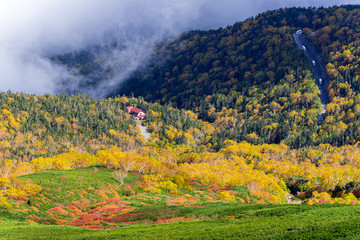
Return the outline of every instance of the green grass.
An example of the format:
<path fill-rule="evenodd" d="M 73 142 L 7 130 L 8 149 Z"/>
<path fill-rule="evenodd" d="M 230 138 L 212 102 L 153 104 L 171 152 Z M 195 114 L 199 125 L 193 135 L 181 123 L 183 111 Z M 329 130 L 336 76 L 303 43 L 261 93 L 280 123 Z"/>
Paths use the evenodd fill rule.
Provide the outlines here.
<path fill-rule="evenodd" d="M 0 239 L 360 239 L 360 206 L 327 204 L 317 205 L 267 205 L 241 204 L 237 202 L 207 201 L 204 195 L 215 196 L 213 191 L 209 190 L 206 185 L 200 187 L 201 193 L 199 191 L 189 192 L 184 190 L 182 194 L 175 196 L 166 193 L 156 194 L 144 192 L 135 184 L 142 179 L 130 172 L 123 185 L 130 184 L 135 191 L 126 192 L 125 187 L 120 187 L 118 183 L 112 176 L 112 171 L 101 168 L 86 168 L 63 171 L 53 170 L 21 177 L 21 179 L 28 179 L 40 185 L 43 189 L 42 196 L 36 195 L 29 197 L 31 204 L 12 201 L 14 208 L 21 211 L 0 210 Z M 127 201 L 126 205 L 135 209 L 131 212 L 137 214 L 129 214 L 114 225 L 110 222 L 99 223 L 106 228 L 117 225 L 118 229 L 111 230 L 92 230 L 82 227 L 55 225 L 56 219 L 54 221 L 46 210 L 61 205 L 68 210 L 68 205 L 74 205 L 76 201 L 85 198 L 91 201 L 91 205 L 81 209 L 84 213 L 95 210 L 101 212 L 101 204 L 104 198 L 95 191 L 109 187 L 116 186 L 116 190 L 119 196 L 126 196 L 121 201 Z M 200 200 L 193 204 L 167 205 L 167 199 L 181 196 L 184 194 Z M 245 188 L 236 187 L 237 195 L 245 198 L 249 192 Z M 183 217 L 186 221 L 156 224 L 160 221 Z M 73 220 L 77 217 L 59 214 L 57 219 Z M 49 221 L 52 225 L 43 225 L 45 221 Z M 110 199 L 114 196 L 110 193 L 106 193 Z M 130 225 L 123 223 L 128 221 L 134 223 Z M 34 210 L 33 206 L 37 206 L 38 211 Z M 38 220 L 38 224 L 34 224 L 34 220 Z M 88 190 L 89 186 L 95 190 Z M 82 191 L 86 189 L 86 194 Z"/>
<path fill-rule="evenodd" d="M 239 206 L 233 205 L 216 208 L 215 205 L 213 211 L 219 210 L 219 219 L 206 219 L 198 221 L 188 221 L 172 223 L 167 223 L 155 225 L 137 224 L 128 226 L 113 230 L 90 230 L 83 228 L 63 226 L 46 226 L 42 225 L 28 226 L 24 226 L 4 225 L 0 227 L 0 239 L 154 239 L 158 238 L 163 239 L 360 239 L 360 206 L 356 206 L 320 205 L 316 206 L 296 205 L 248 205 Z M 231 219 L 223 218 L 222 214 L 234 214 L 237 219 Z"/>
<path fill-rule="evenodd" d="M 80 169 L 65 170 L 54 170 L 23 176 L 19 179 L 23 180 L 27 179 L 39 184 L 43 189 L 47 189 L 47 197 L 51 197 L 56 198 L 57 202 L 66 203 L 75 199 L 80 199 L 79 192 L 83 190 L 87 191 L 88 198 L 94 198 L 94 200 L 100 201 L 101 200 L 97 194 L 93 194 L 89 189 L 89 187 L 96 189 L 100 189 L 109 187 L 109 184 L 116 186 L 120 185 L 112 176 L 113 170 L 102 168 L 78 168 Z M 140 178 L 135 176 L 134 173 L 129 172 L 124 181 L 124 185 L 140 180 Z M 73 192 L 75 197 L 69 196 L 69 192 Z M 122 192 L 119 187 L 119 196 Z"/>
<path fill-rule="evenodd" d="M 87 212 L 98 203 L 104 200 L 99 194 L 94 191 L 88 191 L 89 187 L 96 189 L 103 189 L 109 186 L 110 184 L 117 187 L 117 192 L 119 196 L 129 196 L 126 200 L 131 203 L 127 206 L 136 207 L 135 212 L 139 212 L 142 214 L 135 216 L 130 216 L 124 219 L 124 221 L 140 221 L 144 222 L 148 221 L 153 222 L 164 218 L 185 217 L 197 218 L 202 217 L 212 218 L 219 216 L 219 209 L 226 206 L 241 205 L 238 203 L 226 202 L 221 204 L 209 202 L 203 195 L 217 195 L 208 190 L 208 185 L 202 185 L 198 188 L 202 193 L 183 190 L 180 189 L 182 194 L 177 195 L 188 194 L 199 200 L 197 203 L 186 206 L 170 206 L 166 205 L 169 195 L 166 191 L 160 194 L 155 194 L 142 191 L 140 187 L 135 182 L 142 179 L 130 171 L 124 182 L 124 187 L 120 187 L 118 183 L 112 176 L 112 170 L 97 167 L 96 171 L 92 168 L 83 168 L 63 171 L 59 170 L 52 170 L 20 177 L 23 180 L 27 179 L 40 185 L 43 189 L 42 193 L 49 201 L 47 202 L 37 196 L 33 196 L 29 197 L 33 206 L 39 206 L 40 213 L 34 212 L 30 206 L 23 204 L 16 208 L 25 208 L 31 211 L 31 213 L 42 218 L 41 223 L 47 221 L 53 224 L 56 222 L 50 220 L 46 211 L 51 208 L 58 206 L 54 203 L 65 205 L 72 205 L 76 201 L 85 198 L 92 202 L 92 206 L 88 206 L 88 209 L 81 209 Z M 7 215 L 8 219 L 25 219 L 30 213 L 9 212 L 0 215 Z M 238 195 L 244 198 L 249 195 L 248 190 L 237 186 Z M 136 195 L 125 187 L 128 184 L 133 184 L 132 189 L 136 191 Z M 86 196 L 81 195 L 82 190 L 86 190 Z M 194 208 L 194 205 L 198 206 L 203 208 Z M 178 196 L 170 195 L 171 197 L 175 198 Z M 70 216 L 62 216 L 65 219 Z M 109 198 L 113 197 L 110 193 Z M 215 207 L 219 208 L 214 211 Z"/>
<path fill-rule="evenodd" d="M 29 196 L 30 204 L 22 203 L 19 204 L 18 201 L 12 200 L 8 201 L 14 206 L 14 209 L 24 210 L 24 212 L 16 211 L 6 211 L 0 212 L 0 221 L 15 221 L 17 224 L 24 223 L 26 218 L 30 215 L 35 215 L 42 219 L 38 222 L 48 221 L 53 224 L 56 222 L 50 219 L 46 210 L 59 206 L 55 204 L 72 205 L 77 201 L 83 199 L 87 199 L 93 203 L 89 206 L 84 207 L 83 211 L 90 210 L 92 206 L 104 200 L 104 198 L 95 191 L 111 186 L 116 188 L 116 193 L 121 197 L 127 194 L 127 190 L 120 187 L 118 182 L 112 177 L 112 171 L 104 168 L 82 168 L 63 171 L 61 170 L 52 170 L 20 177 L 21 180 L 28 180 L 40 185 L 42 188 L 41 195 L 37 195 Z M 140 178 L 135 176 L 135 174 L 130 172 L 125 179 L 124 184 L 141 180 Z M 110 198 L 114 197 L 115 194 L 107 193 L 105 194 Z M 39 211 L 34 210 L 33 207 L 36 207 Z M 90 186 L 93 190 L 89 190 Z M 83 190 L 87 193 L 82 193 Z"/>

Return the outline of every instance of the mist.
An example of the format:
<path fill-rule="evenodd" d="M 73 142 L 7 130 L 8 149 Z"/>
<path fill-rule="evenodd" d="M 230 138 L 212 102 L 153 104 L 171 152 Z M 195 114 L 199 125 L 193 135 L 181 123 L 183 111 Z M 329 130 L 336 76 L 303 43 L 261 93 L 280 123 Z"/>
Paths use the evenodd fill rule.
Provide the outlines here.
<path fill-rule="evenodd" d="M 328 6 L 337 4 L 356 3 L 356 1 L 349 1 L 315 0 L 311 1 L 273 0 L 226 0 L 222 1 L 210 0 L 113 0 L 102 1 L 98 0 L 54 0 L 50 1 L 42 0 L 25 1 L 21 0 L 0 0 L 0 30 L 2 34 L 0 38 L 0 91 L 7 91 L 24 92 L 34 94 L 42 94 L 46 93 L 55 94 L 64 91 L 64 82 L 69 92 L 83 92 L 95 97 L 104 97 L 111 90 L 129 77 L 133 71 L 147 63 L 156 43 L 168 37 L 174 37 L 185 31 L 197 29 L 215 29 L 233 24 L 267 10 L 295 6 Z M 112 78 L 105 81 L 95 87 L 79 89 L 79 84 L 83 79 L 70 73 L 66 68 L 49 60 L 51 56 L 74 52 L 93 46 L 100 46 L 112 43 L 115 40 L 119 46 L 103 57 L 105 65 L 116 69 Z"/>

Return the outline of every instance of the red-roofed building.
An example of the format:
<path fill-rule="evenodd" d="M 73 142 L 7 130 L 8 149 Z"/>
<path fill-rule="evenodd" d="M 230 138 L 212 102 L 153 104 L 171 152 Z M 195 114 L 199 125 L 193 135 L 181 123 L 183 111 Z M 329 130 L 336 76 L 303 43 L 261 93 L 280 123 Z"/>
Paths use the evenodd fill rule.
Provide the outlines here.
<path fill-rule="evenodd" d="M 137 117 L 141 120 L 142 119 L 147 115 L 143 113 L 144 114 L 139 114 Z"/>
<path fill-rule="evenodd" d="M 126 107 L 126 108 L 129 114 L 131 114 L 135 116 L 136 116 L 137 119 L 141 120 L 147 115 L 143 112 L 144 111 L 140 109 L 132 106 L 130 106 Z"/>

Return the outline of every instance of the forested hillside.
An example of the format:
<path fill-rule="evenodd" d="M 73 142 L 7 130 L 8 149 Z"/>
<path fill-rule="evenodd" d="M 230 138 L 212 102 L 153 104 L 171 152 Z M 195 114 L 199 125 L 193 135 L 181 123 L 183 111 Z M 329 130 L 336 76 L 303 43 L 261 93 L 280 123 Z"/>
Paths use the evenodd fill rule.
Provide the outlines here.
<path fill-rule="evenodd" d="M 132 238 L 147 231 L 155 236 L 173 237 L 178 233 L 167 231 L 177 228 L 182 235 L 183 226 L 192 226 L 188 238 L 197 238 L 201 232 L 214 238 L 242 236 L 261 238 L 275 236 L 317 239 L 358 236 L 358 224 L 352 220 L 359 207 L 350 205 L 360 204 L 360 78 L 359 64 L 360 6 L 345 6 L 329 8 L 292 8 L 266 12 L 255 17 L 220 30 L 190 32 L 158 44 L 151 64 L 137 71 L 113 96 L 106 99 L 97 99 L 84 95 L 35 95 L 7 92 L 0 92 L 0 230 L 0 238 L 10 239 L 39 237 L 41 232 L 61 238 L 61 232 L 75 232 L 74 239 L 88 237 L 117 238 L 121 236 Z M 112 77 L 112 69 L 104 69 L 100 58 L 93 52 L 85 51 L 53 57 L 53 61 L 63 64 L 76 75 L 85 77 L 81 83 L 85 87 L 98 84 L 105 78 Z M 292 34 L 300 29 L 322 55 L 330 81 L 329 91 L 330 101 L 326 108 L 325 124 L 318 125 L 318 116 L 322 111 L 318 88 L 312 69 L 312 64 L 294 42 Z M 134 106 L 146 112 L 146 117 L 140 122 L 124 111 L 127 106 Z M 138 124 L 147 128 L 150 133 L 149 141 L 142 137 Z M 169 223 L 156 228 L 147 225 Z M 89 232 L 82 228 L 101 230 Z"/>
<path fill-rule="evenodd" d="M 158 43 L 151 64 L 135 72 L 129 80 L 121 85 L 112 95 L 122 94 L 140 96 L 147 100 L 191 110 L 202 120 L 212 123 L 220 127 L 220 131 L 215 130 L 214 135 L 221 143 L 225 139 L 240 141 L 244 140 L 256 144 L 285 142 L 290 147 L 300 147 L 328 143 L 335 145 L 353 144 L 360 139 L 359 122 L 357 117 L 360 100 L 357 61 L 358 55 L 357 46 L 359 18 L 359 7 L 355 5 L 327 8 L 289 8 L 266 12 L 247 20 L 222 29 L 207 31 L 196 31 L 185 33 L 177 38 Z M 107 68 L 103 56 L 112 46 L 107 46 L 103 49 L 96 47 L 81 52 L 53 57 L 54 61 L 66 65 L 75 75 L 84 76 L 82 87 L 99 84 L 105 79 L 113 77 L 114 69 Z M 330 80 L 329 94 L 331 103 L 327 107 L 325 124 L 318 126 L 317 118 L 321 111 L 321 103 L 312 68 L 312 64 L 300 50 L 296 48 L 292 35 L 297 29 L 302 29 L 305 35 L 322 55 Z"/>
<path fill-rule="evenodd" d="M 19 161 L 27 161 L 40 156 L 53 156 L 60 153 L 73 151 L 93 153 L 113 145 L 124 148 L 131 149 L 141 145 L 142 141 L 134 120 L 123 111 L 124 105 L 120 100 L 106 99 L 97 101 L 84 95 L 80 96 L 75 96 L 59 95 L 55 96 L 47 95 L 38 96 L 19 93 L 3 92 L 0 95 L 1 116 L 0 114 L 0 137 L 1 141 L 0 152 L 0 160 L 9 159 L 13 159 Z"/>
<path fill-rule="evenodd" d="M 187 33 L 169 44 L 158 49 L 156 57 L 160 59 L 167 58 L 166 62 L 151 65 L 148 69 L 137 73 L 121 88 L 120 93 L 140 95 L 146 99 L 163 103 L 171 102 L 177 106 L 191 109 L 198 114 L 200 118 L 210 122 L 224 122 L 224 116 L 231 118 L 231 128 L 221 129 L 220 137 L 230 138 L 238 141 L 245 140 L 255 143 L 278 143 L 282 140 L 293 147 L 323 143 L 329 143 L 337 145 L 352 144 L 359 140 L 359 124 L 357 116 L 359 107 L 358 82 L 356 39 L 358 39 L 359 11 L 357 5 L 328 8 L 310 8 L 306 9 L 292 8 L 266 12 L 256 17 L 223 29 L 212 31 L 198 31 Z M 330 91 L 331 103 L 327 108 L 327 115 L 324 126 L 318 126 L 316 120 L 320 110 L 320 102 L 311 64 L 296 46 L 291 35 L 298 29 L 303 29 L 306 35 L 322 55 L 331 80 Z"/>
<path fill-rule="evenodd" d="M 190 110 L 181 110 L 165 105 L 147 103 L 144 99 L 122 97 L 97 100 L 83 96 L 49 95 L 39 96 L 9 93 L 1 93 L 2 105 L 2 155 L 0 167 L 0 183 L 3 206 L 8 206 L 15 199 L 25 199 L 41 191 L 44 183 L 36 184 L 31 181 L 21 181 L 16 177 L 51 170 L 64 170 L 95 166 L 112 170 L 119 170 L 117 179 L 122 183 L 128 173 L 137 172 L 142 180 L 136 183 L 139 190 L 152 193 L 164 193 L 168 194 L 193 193 L 198 186 L 215 184 L 214 197 L 227 200 L 243 202 L 247 201 L 236 189 L 240 187 L 248 189 L 248 193 L 257 203 L 284 203 L 286 195 L 291 192 L 309 203 L 321 201 L 357 202 L 360 187 L 359 182 L 360 167 L 358 159 L 359 150 L 357 145 L 338 148 L 322 144 L 317 147 L 292 150 L 284 144 L 276 145 L 255 145 L 245 142 L 238 143 L 229 139 L 220 140 L 216 132 L 220 132 L 223 126 L 201 120 Z M 147 121 L 142 123 L 152 132 L 148 143 L 138 134 L 139 130 L 131 116 L 122 110 L 128 105 L 140 107 L 147 112 Z M 123 194 L 124 189 L 115 187 L 114 191 Z M 10 198 L 9 204 L 4 197 Z M 131 193 L 136 196 L 136 191 Z"/>

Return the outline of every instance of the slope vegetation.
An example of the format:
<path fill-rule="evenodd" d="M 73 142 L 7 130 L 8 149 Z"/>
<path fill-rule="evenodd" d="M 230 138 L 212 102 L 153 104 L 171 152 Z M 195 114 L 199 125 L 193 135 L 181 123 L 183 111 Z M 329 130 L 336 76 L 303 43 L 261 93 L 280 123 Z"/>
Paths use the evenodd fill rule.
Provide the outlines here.
<path fill-rule="evenodd" d="M 218 231 L 208 232 L 209 236 L 219 238 L 223 236 L 259 237 L 268 234 L 283 234 L 288 237 L 288 231 L 298 231 L 297 236 L 316 236 L 315 231 L 320 232 L 320 237 L 327 236 L 328 225 L 337 222 L 342 226 L 349 226 L 339 232 L 345 236 L 354 236 L 353 224 L 342 217 L 349 215 L 350 204 L 359 204 L 360 190 L 360 152 L 357 145 L 338 148 L 325 144 L 310 148 L 292 149 L 282 143 L 278 145 L 255 145 L 245 142 L 238 143 L 228 139 L 221 141 L 214 137 L 215 127 L 210 123 L 199 119 L 195 113 L 157 104 L 148 103 L 141 99 L 121 97 L 104 100 L 95 100 L 85 97 L 57 96 L 36 96 L 42 100 L 28 109 L 47 115 L 36 108 L 48 109 L 52 106 L 62 106 L 60 110 L 53 110 L 63 122 L 77 110 L 66 112 L 64 104 L 72 100 L 85 109 L 89 108 L 87 115 L 92 114 L 93 118 L 86 120 L 95 123 L 103 121 L 99 130 L 83 123 L 84 132 L 78 131 L 73 134 L 79 137 L 77 148 L 61 148 L 61 140 L 47 143 L 49 138 L 37 138 L 36 144 L 44 146 L 36 155 L 29 155 L 11 146 L 3 146 L 5 152 L 15 151 L 0 163 L 0 210 L 1 238 L 30 237 L 43 233 L 45 237 L 65 230 L 72 232 L 74 240 L 82 235 L 97 238 L 100 234 L 77 228 L 88 228 L 101 231 L 106 230 L 109 238 L 139 236 L 141 229 L 152 234 L 171 238 L 185 235 L 184 229 L 174 230 L 180 223 L 187 227 L 191 223 L 194 228 L 189 236 L 195 238 L 214 225 Z M 6 93 L 6 104 L 2 104 L 3 127 L 11 140 L 22 133 L 23 126 L 27 126 L 29 132 L 36 132 L 42 125 L 44 136 L 54 134 L 54 139 L 69 139 L 74 128 L 63 128 L 56 124 L 49 124 L 50 118 L 26 125 L 32 118 L 31 114 L 15 115 L 22 105 L 22 99 L 36 98 L 30 95 Z M 127 105 L 137 106 L 147 112 L 147 121 L 143 122 L 151 133 L 147 142 L 138 135 L 140 130 L 132 125 L 133 120 L 121 110 Z M 278 215 L 289 219 L 290 223 L 259 232 L 265 222 L 280 222 Z M 93 148 L 85 133 L 90 131 L 103 140 L 98 148 Z M 120 122 L 113 123 L 102 118 L 101 108 L 95 106 L 106 106 L 110 118 L 121 116 Z M 294 195 L 297 201 L 305 203 L 298 206 L 274 205 L 287 203 L 290 194 Z M 312 221 L 323 220 L 323 224 L 307 233 Z M 255 225 L 253 234 L 247 235 L 245 230 L 251 224 Z M 307 222 L 295 228 L 299 216 Z M 313 213 L 313 209 L 320 216 L 310 217 L 302 212 Z M 25 149 L 32 146 L 30 141 L 22 143 Z M 325 211 L 329 207 L 337 210 L 336 214 Z M 336 225 L 332 225 L 330 232 L 337 231 Z M 128 126 L 132 131 L 125 129 L 118 126 Z M 294 217 L 288 212 L 295 211 Z M 66 236 L 58 234 L 59 239 Z"/>
<path fill-rule="evenodd" d="M 158 44 L 151 64 L 133 73 L 132 77 L 113 92 L 112 96 L 119 94 L 142 96 L 148 101 L 155 101 L 163 104 L 170 103 L 174 106 L 191 110 L 197 114 L 200 119 L 213 123 L 222 128 L 213 135 L 221 142 L 225 139 L 240 141 L 245 140 L 255 144 L 284 142 L 288 145 L 296 148 L 324 143 L 340 146 L 347 144 L 353 144 L 360 139 L 359 123 L 358 119 L 360 98 L 358 94 L 359 88 L 357 60 L 358 56 L 357 48 L 359 7 L 355 5 L 325 8 L 289 8 L 266 12 L 247 20 L 222 29 L 207 31 L 195 31 L 184 34 L 175 39 L 170 39 Z M 100 83 L 102 79 L 111 78 L 111 73 L 116 69 L 105 69 L 102 58 L 97 58 L 96 52 L 103 50 L 95 49 L 54 57 L 54 60 L 66 66 L 75 74 L 84 77 L 84 87 Z M 316 81 L 311 62 L 297 49 L 292 36 L 298 29 L 302 29 L 305 36 L 322 55 L 322 61 L 325 65 L 329 78 L 329 104 L 319 126 L 317 118 L 323 111 Z M 107 46 L 103 51 L 112 51 L 111 47 Z"/>
<path fill-rule="evenodd" d="M 311 8 L 306 9 L 292 8 L 266 12 L 256 17 L 216 31 L 198 31 L 187 33 L 170 43 L 158 49 L 156 57 L 169 59 L 149 66 L 148 70 L 136 73 L 122 88 L 119 92 L 129 94 L 142 95 L 148 100 L 163 102 L 171 102 L 178 106 L 188 108 L 198 113 L 200 118 L 211 122 L 220 121 L 223 116 L 230 116 L 236 119 L 230 130 L 224 129 L 221 134 L 235 140 L 246 140 L 255 143 L 278 143 L 282 140 L 293 147 L 323 143 L 330 143 L 334 145 L 352 144 L 360 140 L 358 116 L 359 98 L 357 62 L 358 54 L 357 47 L 359 6 L 348 6 L 315 9 Z M 302 29 L 305 35 L 322 55 L 330 80 L 329 93 L 331 102 L 327 108 L 323 126 L 318 126 L 316 120 L 322 110 L 315 77 L 312 73 L 312 63 L 297 50 L 291 35 L 298 29 Z M 224 107 L 233 111 L 223 111 Z"/>

